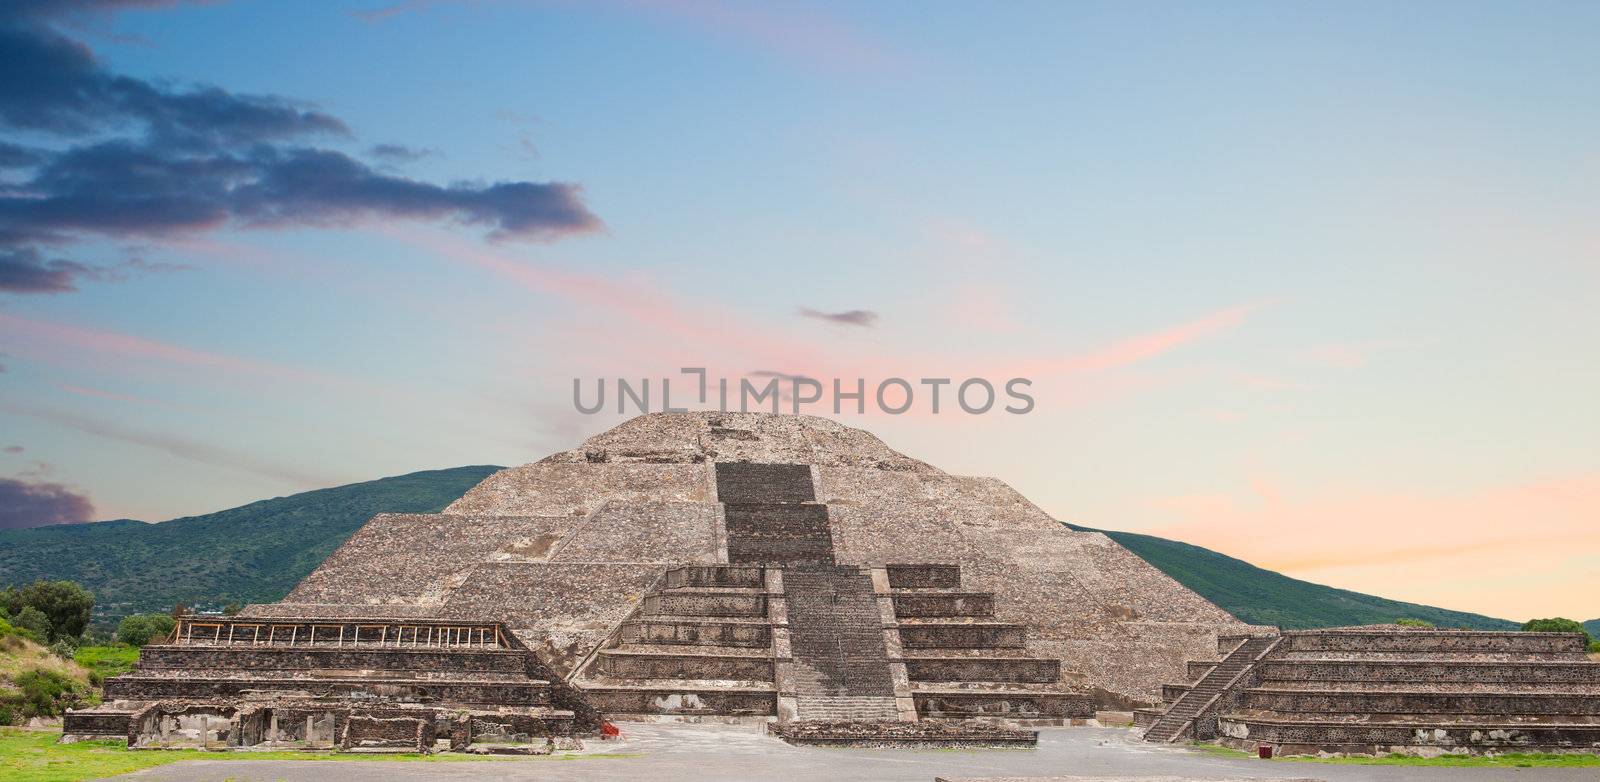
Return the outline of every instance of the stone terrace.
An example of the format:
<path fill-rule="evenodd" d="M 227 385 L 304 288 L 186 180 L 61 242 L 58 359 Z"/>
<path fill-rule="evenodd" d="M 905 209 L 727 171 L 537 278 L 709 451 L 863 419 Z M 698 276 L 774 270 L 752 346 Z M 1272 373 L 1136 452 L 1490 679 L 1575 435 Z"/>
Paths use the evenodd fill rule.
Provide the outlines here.
<path fill-rule="evenodd" d="M 1136 719 L 1151 740 L 1213 739 L 1246 749 L 1269 744 L 1283 753 L 1334 752 L 1373 754 L 1391 752 L 1600 751 L 1600 663 L 1587 661 L 1582 635 L 1571 634 L 1354 628 L 1284 633 L 1280 638 L 1224 639 L 1218 644 L 1224 660 L 1190 663 L 1198 684 L 1165 686 L 1163 708 L 1136 711 Z M 1211 684 L 1224 669 L 1222 687 Z"/>

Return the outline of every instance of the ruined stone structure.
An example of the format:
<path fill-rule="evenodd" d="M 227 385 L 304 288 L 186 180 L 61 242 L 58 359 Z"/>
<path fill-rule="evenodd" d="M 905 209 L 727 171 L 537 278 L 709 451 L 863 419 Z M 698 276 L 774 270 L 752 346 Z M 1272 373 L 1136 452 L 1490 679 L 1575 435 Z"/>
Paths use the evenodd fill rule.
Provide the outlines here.
<path fill-rule="evenodd" d="M 1214 648 L 1218 634 L 1244 630 L 1237 621 L 1100 534 L 1070 531 L 996 479 L 955 477 L 893 451 L 865 432 L 815 417 L 712 413 L 641 415 L 568 451 L 487 478 L 441 514 L 376 516 L 280 603 L 248 607 L 244 615 L 260 620 L 309 616 L 449 620 L 473 618 L 501 622 L 601 711 L 617 716 L 880 720 L 985 716 L 1061 721 L 1092 716 L 1094 706 L 1156 703 L 1161 681 L 1181 676 L 1185 661 Z"/>
<path fill-rule="evenodd" d="M 1215 647 L 1218 635 L 1248 629 L 1102 535 L 1070 531 L 997 480 L 952 476 L 895 452 L 867 433 L 818 418 L 754 414 L 687 413 L 640 416 L 569 451 L 492 475 L 439 515 L 379 514 L 277 604 L 250 606 L 233 618 L 186 618 L 170 641 L 148 647 L 136 671 L 108 682 L 106 705 L 68 715 L 67 733 L 77 736 L 125 736 L 136 746 L 335 746 L 373 749 L 515 744 L 594 731 L 602 713 L 618 718 L 753 719 L 795 724 L 792 734 L 832 742 L 847 726 L 988 717 L 1057 723 L 1092 717 L 1096 704 L 1154 703 L 1162 680 L 1181 675 L 1185 661 Z M 896 729 L 885 742 L 959 741 L 950 730 Z M 1010 742 L 997 733 L 974 730 L 965 740 Z"/>
<path fill-rule="evenodd" d="M 565 740 L 597 730 L 601 717 L 568 685 L 558 680 L 517 637 L 500 623 L 359 618 L 256 619 L 190 616 L 180 619 L 171 639 L 144 647 L 135 670 L 105 682 L 106 703 L 91 710 L 67 712 L 64 727 L 66 737 L 124 737 L 131 747 L 233 748 L 250 746 L 430 752 L 445 745 L 457 750 L 493 746 L 509 751 L 529 751 L 558 737 Z"/>
<path fill-rule="evenodd" d="M 1164 686 L 1162 707 L 1136 710 L 1135 719 L 1149 741 L 1216 740 L 1245 750 L 1268 744 L 1284 754 L 1326 752 L 1362 754 L 1527 751 L 1600 751 L 1600 663 L 1587 661 L 1582 634 L 1429 630 L 1384 626 L 1221 637 L 1215 657 L 1189 663 L 1189 684 Z"/>

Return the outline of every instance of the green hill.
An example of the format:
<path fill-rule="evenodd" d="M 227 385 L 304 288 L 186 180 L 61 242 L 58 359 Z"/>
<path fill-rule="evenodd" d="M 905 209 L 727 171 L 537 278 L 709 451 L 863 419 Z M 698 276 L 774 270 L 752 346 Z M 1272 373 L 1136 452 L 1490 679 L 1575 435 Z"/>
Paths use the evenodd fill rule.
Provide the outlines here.
<path fill-rule="evenodd" d="M 1176 580 L 1246 622 L 1295 629 L 1302 629 L 1392 622 L 1401 618 L 1422 619 L 1440 627 L 1503 630 L 1520 628 L 1520 624 L 1506 620 L 1392 600 L 1298 580 L 1198 546 L 1149 535 L 1092 529 L 1068 524 L 1071 529 L 1102 532 Z"/>
<path fill-rule="evenodd" d="M 127 520 L 0 531 L 0 584 L 22 584 L 41 578 L 78 580 L 97 594 L 96 621 L 113 621 L 129 613 L 170 610 L 176 602 L 217 609 L 229 602 L 261 602 L 279 599 L 367 520 L 378 512 L 436 513 L 499 467 L 470 466 L 409 474 L 260 501 L 229 510 L 154 524 Z"/>
<path fill-rule="evenodd" d="M 97 594 L 96 621 L 108 623 L 130 613 L 168 610 L 178 602 L 213 610 L 229 603 L 277 601 L 370 517 L 379 512 L 436 513 L 499 467 L 471 466 L 405 475 L 265 500 L 229 510 L 154 524 L 124 520 L 0 532 L 0 585 L 26 583 L 41 578 L 78 580 Z M 1386 599 L 1297 580 L 1200 547 L 1147 535 L 1108 531 L 1108 535 L 1172 577 L 1245 621 L 1293 629 L 1387 622 L 1400 618 L 1422 619 L 1443 627 L 1516 628 L 1510 621 Z M 1598 638 L 1600 619 L 1588 624 Z"/>
<path fill-rule="evenodd" d="M 1600 619 L 1596 619 L 1583 622 L 1583 626 L 1593 639 L 1600 640 Z"/>

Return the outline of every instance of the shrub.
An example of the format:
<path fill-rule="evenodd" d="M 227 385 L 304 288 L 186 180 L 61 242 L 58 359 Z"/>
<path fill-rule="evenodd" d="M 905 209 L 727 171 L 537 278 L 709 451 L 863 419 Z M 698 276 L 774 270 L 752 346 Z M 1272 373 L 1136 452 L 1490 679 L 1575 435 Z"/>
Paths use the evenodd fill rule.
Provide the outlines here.
<path fill-rule="evenodd" d="M 1434 624 L 1425 620 L 1409 618 L 1401 618 L 1394 621 L 1396 625 L 1408 627 L 1427 628 L 1435 628 Z"/>
<path fill-rule="evenodd" d="M 15 692 L 6 694 L 4 702 L 0 706 L 10 713 L 11 719 L 21 718 L 58 716 L 66 709 L 87 705 L 89 698 L 85 686 L 64 673 L 46 668 L 36 668 L 23 671 L 14 677 Z"/>
<path fill-rule="evenodd" d="M 77 649 L 77 645 L 72 638 L 63 638 L 50 645 L 49 650 L 51 653 L 62 659 L 69 660 L 73 659 Z"/>
<path fill-rule="evenodd" d="M 117 635 L 118 640 L 131 646 L 140 647 L 154 640 L 162 638 L 171 633 L 175 625 L 175 620 L 170 616 L 163 614 L 135 614 L 124 618 L 118 626 Z"/>
<path fill-rule="evenodd" d="M 12 622 L 16 629 L 26 631 L 31 640 L 43 641 L 49 637 L 51 628 L 49 618 L 37 607 L 28 605 L 23 607 L 15 615 Z"/>
<path fill-rule="evenodd" d="M 1581 623 L 1565 618 L 1555 617 L 1556 618 L 1532 619 L 1522 625 L 1522 631 L 1538 632 L 1580 633 L 1584 636 L 1586 645 L 1594 641 Z"/>

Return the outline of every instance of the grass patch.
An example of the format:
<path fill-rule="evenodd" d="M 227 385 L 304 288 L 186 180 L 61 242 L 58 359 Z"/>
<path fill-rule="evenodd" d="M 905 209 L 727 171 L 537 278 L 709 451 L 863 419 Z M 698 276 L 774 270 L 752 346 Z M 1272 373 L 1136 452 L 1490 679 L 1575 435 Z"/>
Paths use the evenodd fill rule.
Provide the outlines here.
<path fill-rule="evenodd" d="M 638 755 L 622 753 L 517 757 L 504 757 L 451 754 L 430 755 L 412 754 L 362 754 L 290 751 L 261 751 L 235 752 L 188 750 L 129 750 L 116 741 L 89 741 L 59 745 L 60 732 L 0 728 L 0 777 L 11 782 L 74 782 L 111 776 L 187 760 L 260 760 L 421 762 L 493 762 L 541 760 L 554 761 L 634 757 Z"/>
<path fill-rule="evenodd" d="M 118 643 L 116 645 L 82 646 L 74 653 L 74 660 L 81 666 L 98 675 L 98 680 L 102 682 L 106 679 L 128 672 L 139 659 L 139 648 Z"/>
<path fill-rule="evenodd" d="M 1452 767 L 1529 768 L 1567 768 L 1600 767 L 1600 756 L 1587 754 L 1507 753 L 1489 756 L 1467 755 L 1443 755 L 1436 757 L 1421 757 L 1393 754 L 1376 757 L 1342 757 L 1324 758 L 1309 756 L 1293 756 L 1280 758 L 1285 761 L 1329 764 Z"/>
<path fill-rule="evenodd" d="M 1600 767 L 1600 754 L 1505 753 L 1489 756 L 1448 754 L 1435 757 L 1423 757 L 1395 754 L 1373 757 L 1346 757 L 1284 756 L 1275 757 L 1273 761 L 1349 765 L 1370 765 L 1436 767 L 1541 768 L 1567 768 Z M 1201 753 L 1225 758 L 1256 759 L 1256 754 L 1215 744 L 1203 743 L 1190 743 L 1190 748 Z"/>

